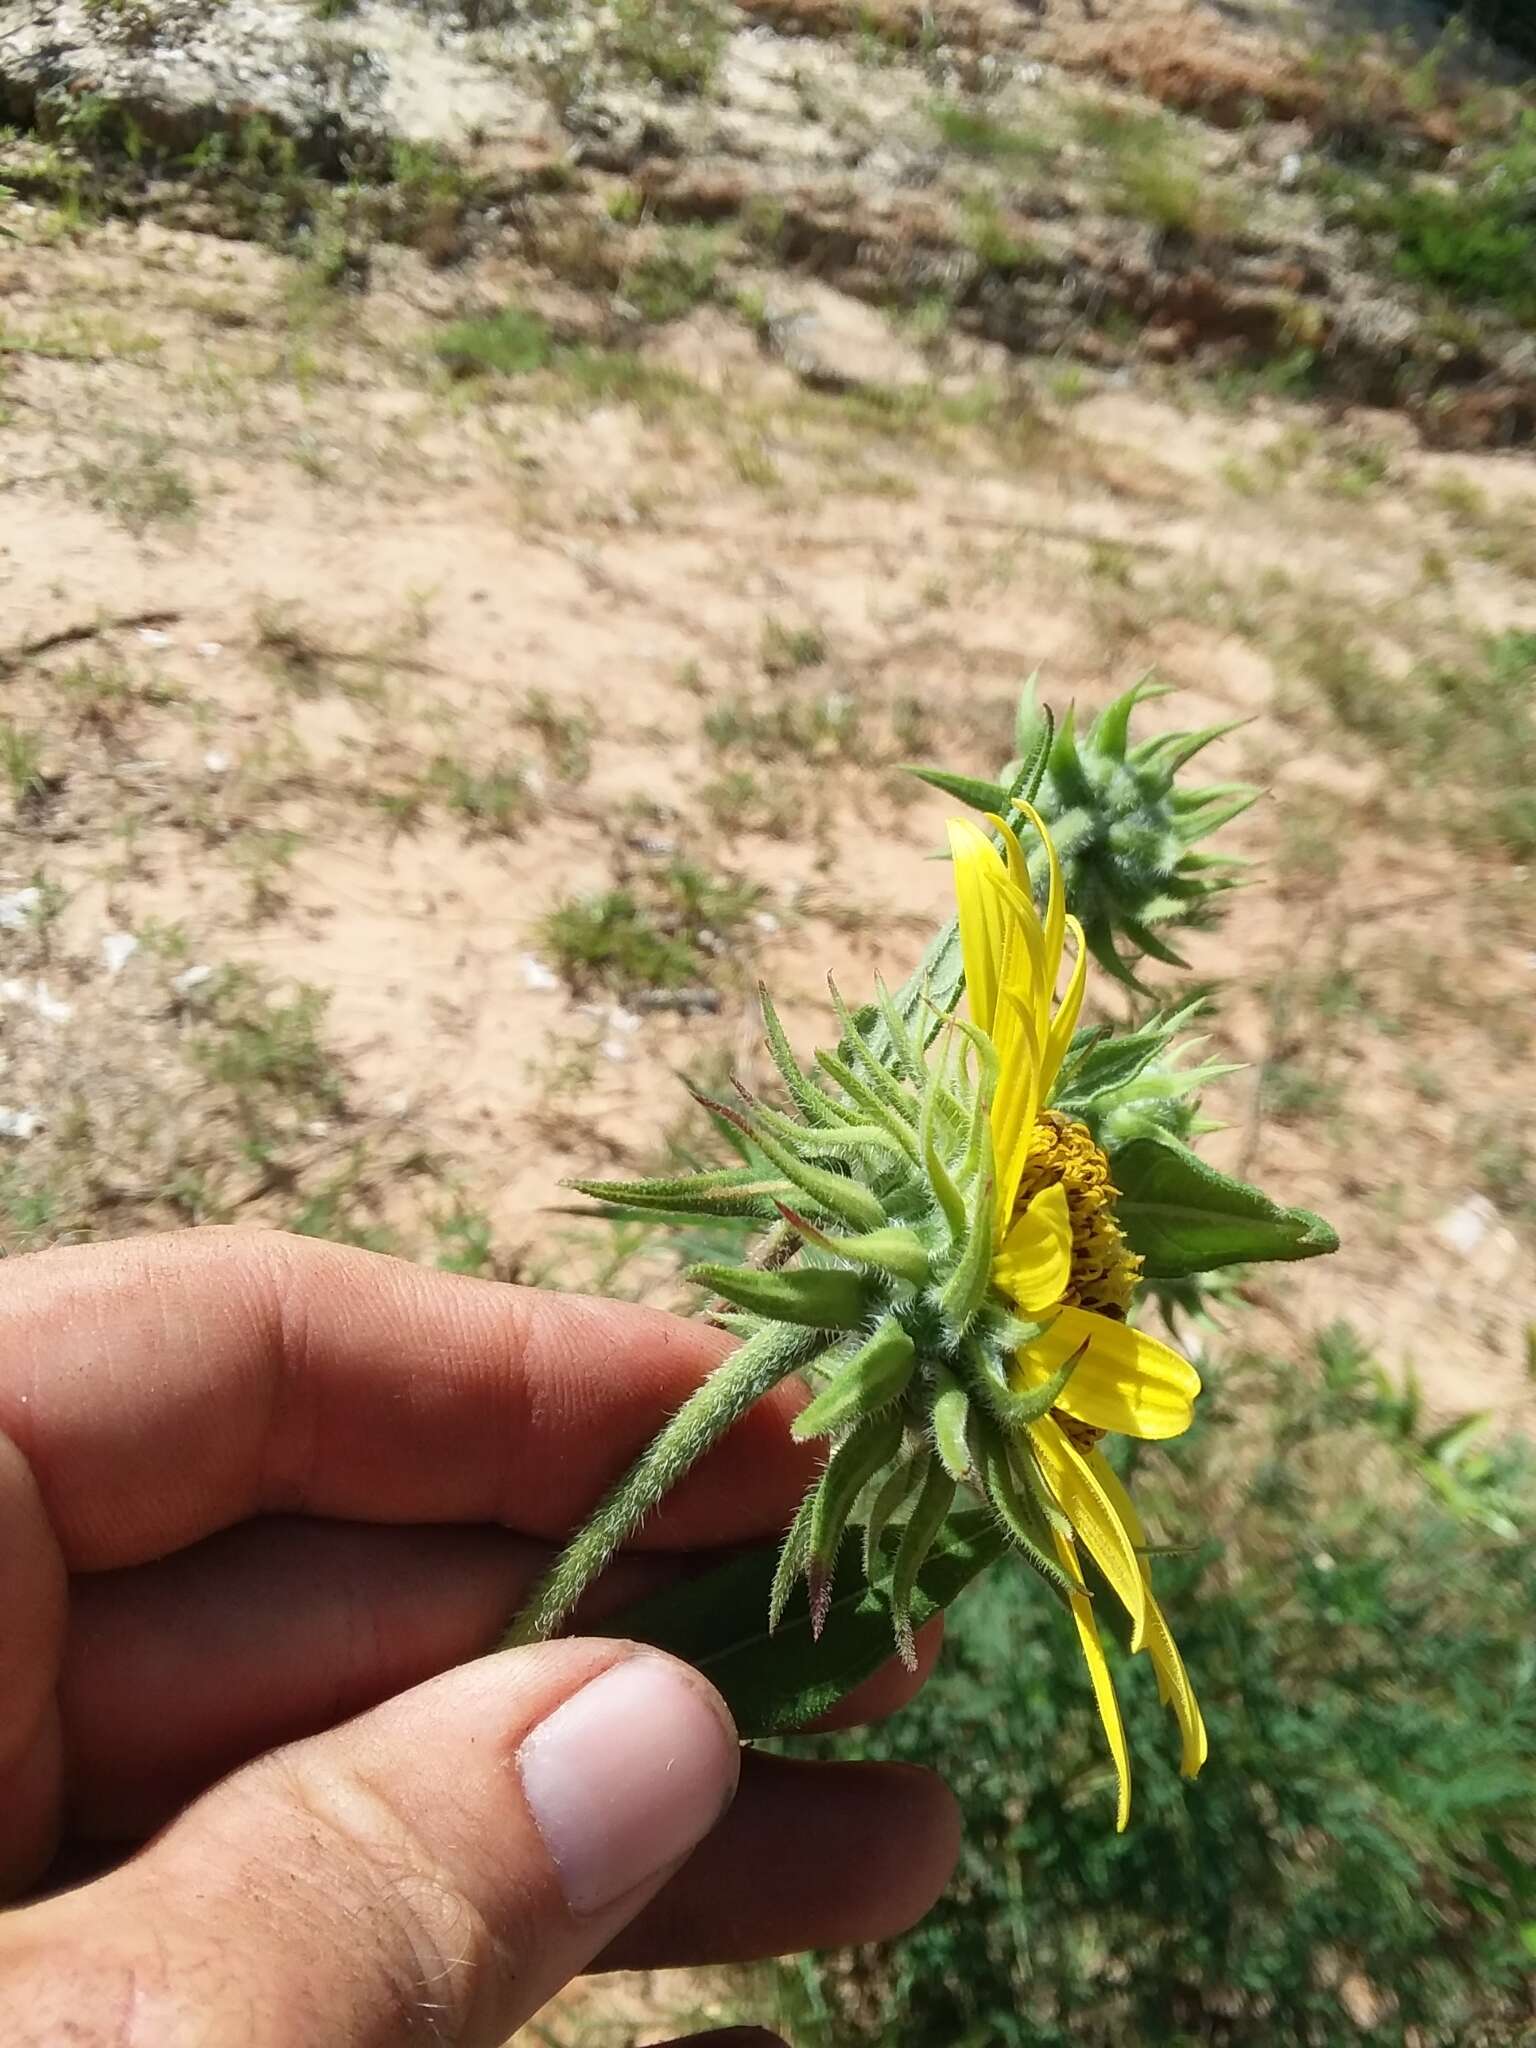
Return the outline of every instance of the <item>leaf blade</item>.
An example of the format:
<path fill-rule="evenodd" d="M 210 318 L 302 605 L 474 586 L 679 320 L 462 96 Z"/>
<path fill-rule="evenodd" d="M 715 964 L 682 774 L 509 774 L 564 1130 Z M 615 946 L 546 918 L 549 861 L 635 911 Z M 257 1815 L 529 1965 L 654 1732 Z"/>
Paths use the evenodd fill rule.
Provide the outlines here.
<path fill-rule="evenodd" d="M 1115 1212 L 1132 1250 L 1142 1255 L 1144 1279 L 1175 1280 L 1236 1264 L 1299 1260 L 1331 1253 L 1338 1248 L 1338 1235 L 1324 1219 L 1305 1209 L 1283 1207 L 1244 1183 L 1223 1174 L 1185 1147 L 1166 1137 L 1139 1137 L 1114 1153 L 1110 1164 L 1119 1196 Z"/>

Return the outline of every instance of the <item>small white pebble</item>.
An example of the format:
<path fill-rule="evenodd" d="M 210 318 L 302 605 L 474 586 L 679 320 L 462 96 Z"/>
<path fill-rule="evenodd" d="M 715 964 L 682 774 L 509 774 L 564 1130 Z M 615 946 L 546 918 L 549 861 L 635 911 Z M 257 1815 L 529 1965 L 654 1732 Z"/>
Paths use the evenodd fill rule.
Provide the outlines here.
<path fill-rule="evenodd" d="M 756 929 L 765 936 L 777 935 L 781 928 L 781 922 L 772 912 L 760 911 L 753 915 L 752 921 Z"/>
<path fill-rule="evenodd" d="M 628 1050 L 623 1040 L 616 1037 L 608 1037 L 601 1042 L 600 1049 L 602 1056 L 607 1060 L 618 1063 L 624 1062 L 628 1056 Z"/>
<path fill-rule="evenodd" d="M 33 1137 L 42 1127 L 42 1117 L 35 1111 L 0 1107 L 0 1136 L 24 1141 Z"/>
<path fill-rule="evenodd" d="M 204 755 L 203 765 L 206 771 L 212 776 L 222 776 L 228 772 L 232 765 L 231 757 L 225 752 L 218 750 L 211 750 Z"/>
<path fill-rule="evenodd" d="M 1498 1223 L 1498 1212 L 1485 1197 L 1474 1195 L 1440 1218 L 1434 1226 L 1435 1235 L 1450 1249 L 1467 1256 L 1473 1253 Z"/>
<path fill-rule="evenodd" d="M 171 635 L 159 629 L 151 628 L 139 628 L 137 637 L 144 646 L 161 651 L 174 645 Z"/>
<path fill-rule="evenodd" d="M 615 1006 L 608 1012 L 608 1023 L 613 1034 L 631 1035 L 641 1029 L 643 1020 L 639 1015 L 628 1010 L 621 1006 Z"/>
<path fill-rule="evenodd" d="M 36 887 L 26 887 L 7 894 L 0 895 L 0 930 L 22 930 L 28 925 L 41 900 L 41 891 Z"/>
<path fill-rule="evenodd" d="M 524 986 L 530 990 L 543 992 L 555 990 L 559 985 L 559 977 L 533 954 L 523 954 L 519 961 Z"/>
<path fill-rule="evenodd" d="M 114 976 L 118 975 L 139 947 L 139 940 L 135 935 L 125 932 L 113 932 L 103 937 L 100 948 L 103 963 L 108 974 Z"/>
<path fill-rule="evenodd" d="M 0 999 L 30 1009 L 45 1022 L 65 1022 L 73 1015 L 73 1005 L 54 997 L 44 982 L 39 981 L 31 985 L 16 978 L 0 982 Z"/>
<path fill-rule="evenodd" d="M 323 1119 L 314 1119 L 307 1122 L 303 1127 L 306 1135 L 315 1139 L 323 1138 L 330 1133 L 330 1125 Z"/>
<path fill-rule="evenodd" d="M 172 987 L 177 993 L 187 994 L 204 985 L 212 979 L 214 971 L 211 966 L 204 964 L 196 964 L 187 968 L 173 979 Z"/>
<path fill-rule="evenodd" d="M 1303 159 L 1299 152 L 1289 152 L 1281 160 L 1277 170 L 1276 181 L 1281 190 L 1286 191 L 1294 189 L 1300 182 L 1303 170 Z"/>
<path fill-rule="evenodd" d="M 62 999 L 54 997 L 44 982 L 38 981 L 33 998 L 33 1006 L 39 1018 L 46 1022 L 61 1023 L 68 1021 L 74 1015 L 74 1005 Z"/>
<path fill-rule="evenodd" d="M 198 656 L 206 660 L 218 659 L 224 651 L 223 643 L 213 640 L 205 640 L 196 644 L 195 651 Z"/>

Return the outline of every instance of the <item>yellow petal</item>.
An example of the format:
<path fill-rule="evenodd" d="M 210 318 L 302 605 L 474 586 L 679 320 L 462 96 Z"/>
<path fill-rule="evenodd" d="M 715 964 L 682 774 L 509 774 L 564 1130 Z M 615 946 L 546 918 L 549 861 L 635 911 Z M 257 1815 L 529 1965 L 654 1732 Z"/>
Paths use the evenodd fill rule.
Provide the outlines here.
<path fill-rule="evenodd" d="M 993 1281 L 1029 1317 L 1037 1317 L 1058 1303 L 1070 1277 L 1071 1225 L 1065 1189 L 1059 1183 L 1041 1191 L 1007 1231 L 993 1267 Z"/>
<path fill-rule="evenodd" d="M 1131 1651 L 1143 1647 L 1147 1618 L 1147 1592 L 1139 1558 L 1131 1536 L 1093 1470 L 1055 1422 L 1049 1419 L 1029 1425 L 1030 1435 L 1051 1490 L 1129 1616 L 1132 1624 Z"/>
<path fill-rule="evenodd" d="M 1148 1588 L 1148 1649 L 1157 1678 L 1160 1701 L 1173 1709 L 1181 1734 L 1181 1769 L 1188 1778 L 1196 1776 L 1209 1755 L 1208 1735 L 1183 1661 L 1159 1604 L 1151 1595 L 1151 1576 L 1147 1558 L 1140 1556 L 1143 1578 Z M 1145 1552 L 1147 1533 L 1132 1498 L 1100 1450 L 1091 1453 L 1088 1461 L 1139 1550 Z"/>
<path fill-rule="evenodd" d="M 1004 948 L 1000 971 L 1001 985 L 1033 1012 L 1042 1049 L 1048 1034 L 1054 979 L 1049 970 L 1044 937 L 1032 896 L 1013 882 L 998 859 L 988 876 L 997 896 L 1003 924 Z"/>
<path fill-rule="evenodd" d="M 1069 1595 L 1074 1621 L 1113 1760 L 1117 1781 L 1116 1830 L 1124 1833 L 1129 1820 L 1131 1788 L 1130 1754 L 1114 1684 L 1093 1617 L 1092 1603 L 1085 1594 Z M 1057 1552 L 1068 1575 L 1075 1579 L 1081 1576 L 1072 1542 L 1058 1535 L 1055 1539 Z"/>
<path fill-rule="evenodd" d="M 1022 803 L 1017 806 L 1033 825 L 1041 840 L 1047 857 L 1049 872 L 1046 915 L 1044 921 L 1045 954 L 1050 987 L 1053 991 L 1062 956 L 1065 927 L 1065 902 L 1062 876 L 1054 843 L 1042 819 L 1032 806 Z"/>
<path fill-rule="evenodd" d="M 972 1019 L 983 1031 L 992 1031 L 1004 949 L 1003 911 L 993 881 L 1002 868 L 996 851 L 984 833 L 967 820 L 950 819 L 948 827 L 958 911 L 966 987 Z"/>
<path fill-rule="evenodd" d="M 1008 990 L 1000 1003 L 993 1038 L 1001 1069 L 991 1120 L 997 1179 L 995 1206 L 1000 1235 L 1011 1223 L 1019 1185 L 1026 1167 L 1041 1100 L 1039 1082 L 1042 1045 L 1032 1007 Z"/>
<path fill-rule="evenodd" d="M 1149 1596 L 1147 1647 L 1159 1679 L 1159 1690 L 1164 1704 L 1172 1707 L 1180 1732 L 1182 1774 L 1190 1778 L 1197 1776 L 1210 1753 L 1206 1728 L 1183 1662 L 1159 1604 Z"/>
<path fill-rule="evenodd" d="M 1029 895 L 1033 892 L 1028 871 L 1027 860 L 1017 835 L 1002 817 L 996 813 L 988 813 L 987 817 L 1002 839 L 1004 857 L 1009 878 L 1024 894 Z"/>
<path fill-rule="evenodd" d="M 1131 1326 L 1077 1307 L 1064 1307 L 1041 1337 L 1033 1341 L 1020 1361 L 1033 1384 L 1044 1382 L 1085 1342 L 1088 1347 L 1058 1403 L 1063 1412 L 1093 1428 L 1148 1440 L 1166 1440 L 1188 1429 L 1202 1384 L 1196 1369 L 1175 1350 Z"/>
<path fill-rule="evenodd" d="M 1048 1095 L 1069 1047 L 1080 1013 L 1086 981 L 1087 949 L 1081 925 L 1075 917 L 1068 917 L 1065 922 L 1074 939 L 1075 954 L 1072 972 L 1067 989 L 1058 1006 L 1049 1031 L 1041 1068 L 1041 1087 L 1043 1095 Z"/>

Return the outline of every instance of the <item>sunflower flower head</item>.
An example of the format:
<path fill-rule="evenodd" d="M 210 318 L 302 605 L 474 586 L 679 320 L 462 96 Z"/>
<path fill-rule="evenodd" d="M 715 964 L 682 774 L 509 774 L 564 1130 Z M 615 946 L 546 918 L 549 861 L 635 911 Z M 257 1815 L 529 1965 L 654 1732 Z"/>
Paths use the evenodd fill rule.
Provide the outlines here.
<path fill-rule="evenodd" d="M 1045 851 L 1048 885 L 1043 917 L 1033 899 L 1025 850 L 1002 818 L 991 819 L 1002 848 L 968 820 L 950 824 L 968 1005 L 996 1053 L 996 1090 L 990 1113 L 997 1170 L 992 1284 L 1033 1326 L 1014 1354 L 1011 1383 L 1025 1395 L 1061 1382 L 1057 1400 L 1008 1444 L 1011 1462 L 1029 1465 L 1028 1482 L 1044 1495 L 1054 1550 L 1071 1582 L 1068 1598 L 1118 1774 L 1118 1825 L 1129 1817 L 1130 1768 L 1123 1724 L 1080 1559 L 1086 1552 L 1130 1619 L 1132 1648 L 1149 1651 L 1162 1697 L 1178 1718 L 1185 1772 L 1197 1772 L 1206 1755 L 1206 1734 L 1184 1667 L 1152 1590 L 1141 1521 L 1099 1445 L 1110 1434 L 1163 1440 L 1187 1429 L 1201 1384 L 1193 1367 L 1170 1347 L 1128 1325 L 1140 1267 L 1116 1218 L 1110 1162 L 1085 1126 L 1046 1106 L 1081 1011 L 1087 949 L 1081 928 L 1064 909 L 1061 876 L 1050 835 L 1032 807 L 1021 806 Z M 1074 957 L 1064 973 L 1067 940 Z"/>
<path fill-rule="evenodd" d="M 1075 1629 L 1114 1766 L 1117 1825 L 1130 1814 L 1131 1759 L 1100 1625 L 1116 1620 L 1132 1655 L 1146 1655 L 1177 1726 L 1184 1772 L 1199 1772 L 1207 1736 L 1179 1651 L 1153 1589 L 1147 1533 L 1110 1455 L 1115 1438 L 1166 1441 L 1189 1427 L 1201 1382 L 1186 1357 L 1133 1322 L 1142 1278 L 1165 1288 L 1241 1260 L 1312 1257 L 1338 1242 L 1324 1221 L 1224 1178 L 1182 1144 L 1200 1084 L 1221 1069 L 1188 1065 L 1178 1010 L 1117 1036 L 1079 1025 L 1096 932 L 1074 916 L 1052 832 L 1031 802 L 1054 759 L 1048 720 L 1030 761 L 1014 764 L 982 824 L 955 818 L 948 827 L 957 913 L 905 986 L 852 1010 L 831 990 L 841 1036 L 802 1067 L 764 990 L 765 1045 L 783 1091 L 776 1103 L 738 1086 L 738 1102 L 701 1100 L 736 1151 L 736 1162 L 669 1179 L 573 1184 L 625 1216 L 722 1221 L 757 1233 L 749 1258 L 692 1268 L 714 1320 L 742 1342 L 670 1420 L 566 1547 L 508 1637 L 535 1641 L 561 1626 L 585 1588 L 700 1455 L 773 1386 L 796 1374 L 810 1390 L 793 1430 L 827 1454 L 782 1542 L 767 1594 L 769 1635 L 794 1616 L 779 1693 L 765 1652 L 745 1658 L 774 1703 L 757 1714 L 757 1732 L 780 1732 L 813 1717 L 878 1663 L 882 1623 L 914 1664 L 916 1629 L 978 1570 L 1009 1550 L 1037 1571 Z M 1131 698 L 1103 716 L 1111 755 L 1122 749 Z M 933 773 L 929 778 L 972 804 L 991 787 Z M 721 1615 L 724 1638 L 741 1650 L 743 1616 Z"/>

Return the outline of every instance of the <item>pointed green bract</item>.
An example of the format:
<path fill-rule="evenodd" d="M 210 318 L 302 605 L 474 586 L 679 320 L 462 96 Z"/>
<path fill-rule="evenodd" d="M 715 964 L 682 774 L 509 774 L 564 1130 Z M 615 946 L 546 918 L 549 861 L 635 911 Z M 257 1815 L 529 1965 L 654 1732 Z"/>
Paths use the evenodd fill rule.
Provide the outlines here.
<path fill-rule="evenodd" d="M 823 1363 L 834 1372 L 830 1383 L 799 1413 L 790 1429 L 798 1442 L 834 1433 L 891 1406 L 905 1391 L 915 1370 L 916 1352 L 911 1338 L 894 1317 L 887 1317 L 869 1340 L 849 1356 L 824 1358 Z"/>
<path fill-rule="evenodd" d="M 972 1349 L 973 1382 L 981 1396 L 982 1405 L 996 1424 L 1011 1432 L 1018 1432 L 1050 1413 L 1066 1390 L 1074 1371 L 1087 1350 L 1085 1344 L 1072 1354 L 1057 1371 L 1035 1388 L 1021 1392 L 998 1376 L 992 1360 Z"/>
<path fill-rule="evenodd" d="M 1006 1439 L 996 1425 L 981 1419 L 976 1430 L 976 1460 L 985 1476 L 987 1496 L 1008 1538 L 1046 1582 L 1063 1597 L 1084 1589 L 1072 1581 L 1046 1547 L 1051 1539 L 1050 1527 L 1032 1491 L 1019 1483 Z"/>
<path fill-rule="evenodd" d="M 826 1215 L 865 1231 L 881 1226 L 885 1211 L 876 1197 L 847 1176 L 836 1174 L 798 1156 L 790 1144 L 769 1133 L 768 1124 L 783 1125 L 784 1120 L 754 1104 L 754 1113 L 744 1114 L 701 1095 L 695 1098 L 712 1113 L 736 1126 L 760 1148 L 788 1181 Z"/>
<path fill-rule="evenodd" d="M 903 1426 L 900 1415 L 880 1414 L 861 1421 L 835 1450 L 816 1492 L 812 1508 L 806 1571 L 810 1594 L 813 1629 L 818 1636 L 824 1621 L 836 1558 L 847 1523 L 860 1494 L 876 1475 L 885 1469 L 902 1442 Z"/>
<path fill-rule="evenodd" d="M 936 1460 L 929 1465 L 919 1493 L 900 1540 L 892 1574 L 890 1600 L 898 1653 L 909 1670 L 917 1669 L 912 1612 L 913 1595 L 922 1568 L 940 1534 L 956 1497 L 956 1482 Z"/>
<path fill-rule="evenodd" d="M 927 1453 L 918 1452 L 909 1456 L 901 1457 L 875 1491 L 866 1513 L 863 1550 L 863 1566 L 866 1579 L 873 1584 L 878 1574 L 882 1541 L 890 1522 L 920 1485 L 927 1469 Z"/>
<path fill-rule="evenodd" d="M 921 1236 L 909 1227 L 895 1225 L 870 1233 L 851 1236 L 832 1236 L 812 1225 L 782 1202 L 778 1210 L 799 1236 L 823 1250 L 856 1265 L 864 1266 L 915 1289 L 927 1285 L 932 1275 L 929 1254 Z"/>
<path fill-rule="evenodd" d="M 778 1628 L 793 1591 L 805 1568 L 810 1546 L 810 1532 L 817 1490 L 814 1484 L 808 1491 L 784 1539 L 770 1589 L 768 1613 L 768 1626 L 770 1633 Z"/>
<path fill-rule="evenodd" d="M 958 1481 L 967 1477 L 970 1467 L 969 1441 L 970 1396 L 966 1387 L 948 1369 L 940 1368 L 934 1374 L 934 1394 L 931 1407 L 932 1438 L 940 1460 L 950 1477 Z"/>
<path fill-rule="evenodd" d="M 777 1271 L 703 1264 L 689 1269 L 687 1279 L 755 1315 L 776 1323 L 789 1323 L 810 1328 L 845 1330 L 857 1328 L 867 1317 L 874 1299 L 861 1276 L 840 1268 L 806 1267 Z"/>
<path fill-rule="evenodd" d="M 984 813 L 1005 813 L 1009 806 L 1010 792 L 1007 785 L 921 766 L 909 764 L 907 771 L 920 780 L 974 809 Z"/>
<path fill-rule="evenodd" d="M 724 1218 L 765 1220 L 773 1214 L 775 1197 L 791 1192 L 791 1184 L 778 1175 L 746 1166 L 675 1178 L 622 1182 L 570 1179 L 561 1184 L 615 1208 L 669 1215 L 711 1215 Z"/>
<path fill-rule="evenodd" d="M 758 993 L 764 1025 L 765 1043 L 794 1104 L 811 1123 L 834 1127 L 842 1121 L 822 1094 L 808 1080 L 796 1061 L 782 1025 L 765 984 L 759 982 Z"/>
<path fill-rule="evenodd" d="M 748 1739 L 783 1735 L 813 1723 L 890 1660 L 894 1630 L 882 1562 L 870 1576 L 849 1546 L 831 1587 L 822 1632 L 813 1637 L 808 1600 L 792 1597 L 776 1633 L 768 1630 L 769 1585 L 776 1566 L 773 1545 L 747 1552 L 700 1578 L 685 1581 L 616 1616 L 607 1626 L 614 1634 L 651 1643 L 693 1664 L 723 1694 L 740 1735 Z M 915 1628 L 953 1602 L 976 1577 L 1004 1554 L 1006 1542 L 989 1513 L 957 1509 L 931 1548 L 913 1593 L 910 1619 Z"/>

